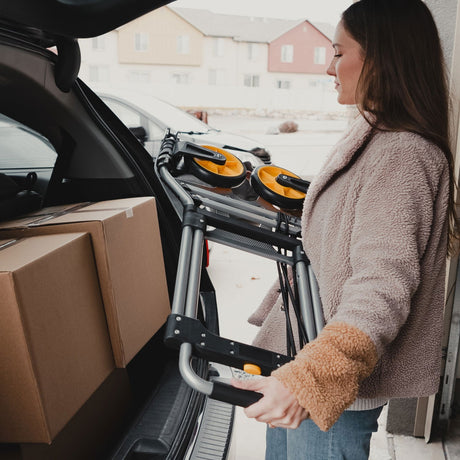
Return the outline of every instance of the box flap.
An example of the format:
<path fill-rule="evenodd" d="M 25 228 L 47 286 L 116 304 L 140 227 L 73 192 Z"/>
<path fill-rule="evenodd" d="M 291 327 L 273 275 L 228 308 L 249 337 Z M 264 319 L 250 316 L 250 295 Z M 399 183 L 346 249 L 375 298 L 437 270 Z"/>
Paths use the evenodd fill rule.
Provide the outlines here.
<path fill-rule="evenodd" d="M 17 229 L 49 225 L 56 225 L 64 223 L 98 221 L 102 221 L 110 218 L 124 211 L 127 217 L 132 217 L 132 208 L 149 201 L 154 201 L 154 197 L 135 197 L 116 200 L 112 200 L 93 203 L 88 202 L 69 205 L 63 205 L 45 208 L 39 211 L 22 216 L 21 218 L 0 222 L 0 230 L 6 230 Z"/>
<path fill-rule="evenodd" d="M 101 210 L 120 209 L 124 209 L 134 207 L 149 201 L 155 201 L 153 197 L 147 196 L 142 197 L 138 197 L 126 198 L 115 200 L 102 201 L 100 202 L 90 204 L 86 209 L 93 210 Z"/>
<path fill-rule="evenodd" d="M 0 230 L 5 230 L 26 228 L 33 225 L 41 225 L 49 220 L 59 216 L 82 208 L 88 205 L 90 203 L 81 203 L 77 204 L 56 206 L 45 208 L 35 212 L 26 215 L 16 219 L 0 222 Z"/>
<path fill-rule="evenodd" d="M 4 271 L 14 272 L 27 265 L 32 261 L 48 255 L 51 251 L 55 250 L 61 246 L 64 246 L 73 240 L 81 237 L 83 233 L 72 234 L 47 235 L 32 237 L 40 240 L 36 240 L 31 238 L 13 239 L 6 244 L 0 247 L 0 271 Z M 15 243 L 21 243 L 21 250 L 17 251 L 15 247 Z"/>

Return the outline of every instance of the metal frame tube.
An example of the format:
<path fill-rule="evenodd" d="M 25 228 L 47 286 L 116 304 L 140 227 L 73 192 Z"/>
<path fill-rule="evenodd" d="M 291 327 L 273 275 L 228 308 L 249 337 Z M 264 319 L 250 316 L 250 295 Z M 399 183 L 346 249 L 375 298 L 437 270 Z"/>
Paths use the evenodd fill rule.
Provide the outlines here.
<path fill-rule="evenodd" d="M 315 339 L 317 334 L 315 325 L 312 301 L 308 270 L 305 261 L 301 260 L 295 263 L 297 281 L 299 297 L 300 309 L 305 328 L 307 333 L 307 337 L 309 342 Z"/>
<path fill-rule="evenodd" d="M 221 196 L 214 192 L 186 183 L 184 185 L 199 197 L 204 206 L 208 205 L 217 210 L 241 217 L 245 219 L 254 220 L 255 215 L 262 219 L 258 223 L 262 224 L 264 223 L 271 227 L 277 226 L 277 216 L 279 211 L 275 209 L 271 210 L 267 209 L 235 199 L 230 198 L 227 196 Z M 295 232 L 300 231 L 300 225 L 297 221 L 297 218 L 292 218 L 288 215 L 288 224 L 290 231 Z M 282 223 L 281 228 L 283 229 L 285 223 Z"/>
<path fill-rule="evenodd" d="M 309 263 L 308 268 L 308 278 L 310 285 L 311 299 L 312 297 L 313 312 L 317 335 L 323 329 L 324 325 L 324 317 L 321 300 L 319 294 L 319 287 L 311 265 Z"/>
<path fill-rule="evenodd" d="M 165 166 L 159 167 L 159 172 L 161 176 L 164 181 L 172 190 L 180 200 L 184 206 L 188 204 L 194 205 L 193 200 L 188 193 L 184 191 L 180 185 L 169 172 Z"/>
<path fill-rule="evenodd" d="M 201 378 L 196 374 L 191 365 L 192 349 L 192 345 L 189 343 L 183 343 L 180 348 L 179 359 L 179 370 L 182 377 L 189 386 L 199 392 L 208 395 L 212 394 L 213 388 L 213 383 L 205 380 Z"/>
<path fill-rule="evenodd" d="M 177 314 L 184 314 L 185 310 L 185 303 L 187 288 L 188 287 L 183 284 L 188 285 L 191 249 L 193 238 L 193 229 L 187 226 L 183 228 L 182 232 L 181 243 L 176 276 L 173 301 L 171 309 L 172 313 Z"/>
<path fill-rule="evenodd" d="M 201 272 L 203 253 L 203 245 L 204 235 L 203 231 L 197 228 L 193 228 L 193 241 L 191 251 L 190 269 L 187 290 L 187 295 L 185 307 L 185 315 L 189 317 L 196 318 L 197 316 L 197 310 L 199 295 Z"/>

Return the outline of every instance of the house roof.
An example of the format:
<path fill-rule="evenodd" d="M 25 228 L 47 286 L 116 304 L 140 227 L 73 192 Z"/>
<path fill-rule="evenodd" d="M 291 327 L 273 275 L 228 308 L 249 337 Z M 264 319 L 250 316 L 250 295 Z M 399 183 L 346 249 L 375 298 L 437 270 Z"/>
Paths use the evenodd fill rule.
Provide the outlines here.
<path fill-rule="evenodd" d="M 312 25 L 316 28 L 324 35 L 330 40 L 332 41 L 335 32 L 335 28 L 332 24 L 319 22 L 312 22 L 310 21 Z"/>
<path fill-rule="evenodd" d="M 305 19 L 293 20 L 235 15 L 221 14 L 215 13 L 207 10 L 195 9 L 168 7 L 190 24 L 202 32 L 205 36 L 224 37 L 228 37 L 237 41 L 269 43 L 300 24 L 306 21 Z M 331 40 L 334 30 L 332 25 L 321 23 L 313 23 L 308 21 L 324 35 Z"/>

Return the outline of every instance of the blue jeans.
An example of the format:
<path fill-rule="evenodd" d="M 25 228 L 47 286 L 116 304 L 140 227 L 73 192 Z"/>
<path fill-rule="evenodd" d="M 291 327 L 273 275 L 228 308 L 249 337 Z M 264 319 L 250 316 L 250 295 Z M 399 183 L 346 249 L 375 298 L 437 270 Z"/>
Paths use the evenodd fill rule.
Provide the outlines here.
<path fill-rule="evenodd" d="M 359 411 L 345 411 L 329 431 L 325 432 L 321 431 L 312 420 L 306 419 L 296 430 L 279 428 L 267 428 L 266 443 L 266 460 L 368 460 L 372 433 L 377 431 L 378 427 L 377 420 L 382 410 L 382 406 L 373 410 Z"/>

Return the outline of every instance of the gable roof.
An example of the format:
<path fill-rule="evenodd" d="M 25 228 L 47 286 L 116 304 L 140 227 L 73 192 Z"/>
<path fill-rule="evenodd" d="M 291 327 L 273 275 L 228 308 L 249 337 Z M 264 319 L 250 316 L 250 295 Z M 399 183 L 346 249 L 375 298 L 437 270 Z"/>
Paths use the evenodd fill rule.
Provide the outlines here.
<path fill-rule="evenodd" d="M 335 32 L 335 28 L 332 24 L 319 22 L 311 22 L 312 25 L 316 28 L 325 36 L 330 40 L 332 41 Z"/>
<path fill-rule="evenodd" d="M 258 43 L 269 43 L 300 24 L 306 21 L 305 19 L 292 20 L 234 15 L 220 14 L 205 10 L 198 9 L 178 8 L 169 6 L 167 7 L 173 11 L 190 24 L 207 36 L 232 38 L 236 41 L 241 41 Z M 333 35 L 334 29 L 332 25 L 321 23 L 312 23 L 308 21 L 330 40 Z"/>

